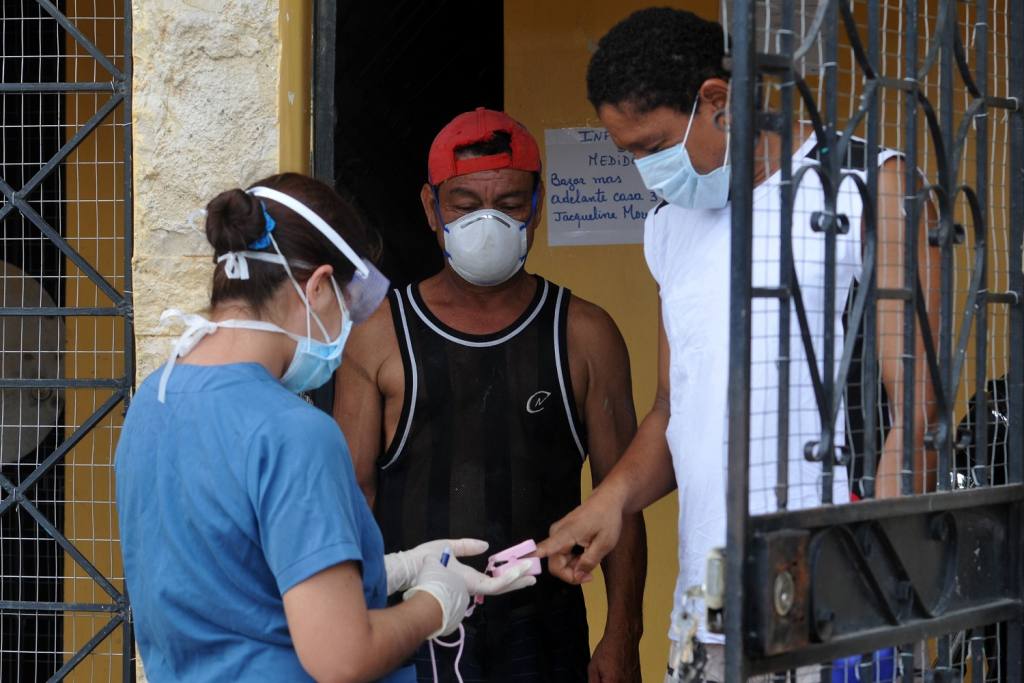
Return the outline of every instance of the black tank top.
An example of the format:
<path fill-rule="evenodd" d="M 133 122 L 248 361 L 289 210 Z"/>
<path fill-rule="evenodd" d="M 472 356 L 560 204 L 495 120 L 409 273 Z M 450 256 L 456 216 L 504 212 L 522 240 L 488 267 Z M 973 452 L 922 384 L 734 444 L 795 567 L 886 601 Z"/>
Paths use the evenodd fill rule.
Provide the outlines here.
<path fill-rule="evenodd" d="M 388 552 L 409 548 L 431 539 L 470 537 L 487 540 L 491 554 L 527 539 L 543 540 L 553 523 L 580 504 L 580 473 L 587 451 L 584 429 L 576 409 L 568 363 L 566 328 L 570 291 L 538 277 L 535 297 L 520 318 L 506 329 L 489 335 L 468 335 L 448 327 L 430 312 L 415 285 L 391 292 L 389 300 L 404 367 L 405 393 L 400 419 L 392 442 L 379 461 L 375 512 Z M 479 661 L 487 680 L 502 680 L 513 673 L 518 676 L 531 673 L 513 669 L 507 645 L 516 627 L 529 631 L 538 651 L 525 659 L 522 652 L 513 655 L 518 661 L 532 660 L 540 670 L 526 680 L 576 681 L 581 664 L 584 677 L 589 648 L 582 591 L 543 574 L 535 587 L 487 599 L 467 622 L 467 657 Z M 486 557 L 465 562 L 483 570 Z"/>

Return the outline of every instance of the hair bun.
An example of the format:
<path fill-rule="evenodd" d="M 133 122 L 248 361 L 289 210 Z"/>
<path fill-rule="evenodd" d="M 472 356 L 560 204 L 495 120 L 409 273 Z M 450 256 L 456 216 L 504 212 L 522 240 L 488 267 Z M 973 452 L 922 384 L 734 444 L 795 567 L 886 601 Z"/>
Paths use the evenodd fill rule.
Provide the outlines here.
<path fill-rule="evenodd" d="M 265 219 L 260 201 L 244 191 L 236 188 L 221 193 L 208 203 L 205 232 L 208 240 L 217 255 L 230 251 L 238 251 L 245 250 L 249 244 L 260 239 L 265 232 Z"/>

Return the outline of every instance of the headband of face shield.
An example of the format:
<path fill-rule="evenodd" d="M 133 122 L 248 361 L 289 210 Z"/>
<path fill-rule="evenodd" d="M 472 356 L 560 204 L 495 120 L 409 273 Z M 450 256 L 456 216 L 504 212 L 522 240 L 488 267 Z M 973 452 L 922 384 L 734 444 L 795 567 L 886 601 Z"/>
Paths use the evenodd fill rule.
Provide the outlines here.
<path fill-rule="evenodd" d="M 389 282 L 369 261 L 360 257 L 341 236 L 322 218 L 302 202 L 282 192 L 267 187 L 257 186 L 246 191 L 251 195 L 276 202 L 292 210 L 319 232 L 355 267 L 355 273 L 351 279 L 342 289 L 346 308 L 353 323 L 359 323 L 367 319 L 377 308 L 387 293 Z M 248 250 L 227 252 L 218 257 L 217 261 L 225 263 L 225 274 L 228 279 L 249 279 L 248 259 L 282 265 L 291 274 L 290 266 L 305 269 L 314 269 L 316 265 L 286 258 L 281 252 L 272 236 L 275 224 L 264 208 L 266 227 L 263 237 L 248 246 Z M 253 250 L 268 247 L 273 247 L 275 254 Z"/>

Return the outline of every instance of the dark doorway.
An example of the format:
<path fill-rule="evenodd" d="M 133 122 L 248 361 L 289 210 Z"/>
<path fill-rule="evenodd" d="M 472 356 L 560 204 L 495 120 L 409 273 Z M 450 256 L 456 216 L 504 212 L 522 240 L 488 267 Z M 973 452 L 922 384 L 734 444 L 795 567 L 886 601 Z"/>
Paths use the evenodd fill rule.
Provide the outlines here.
<path fill-rule="evenodd" d="M 318 175 L 334 180 L 340 192 L 353 198 L 382 238 L 381 268 L 397 286 L 435 274 L 442 265 L 439 247 L 424 217 L 418 194 L 426 179 L 427 153 L 435 134 L 457 114 L 481 106 L 500 110 L 503 106 L 503 3 L 499 0 L 447 0 L 374 3 L 322 1 L 317 20 L 316 146 Z M 337 118 L 331 123 L 324 109 L 334 104 Z"/>

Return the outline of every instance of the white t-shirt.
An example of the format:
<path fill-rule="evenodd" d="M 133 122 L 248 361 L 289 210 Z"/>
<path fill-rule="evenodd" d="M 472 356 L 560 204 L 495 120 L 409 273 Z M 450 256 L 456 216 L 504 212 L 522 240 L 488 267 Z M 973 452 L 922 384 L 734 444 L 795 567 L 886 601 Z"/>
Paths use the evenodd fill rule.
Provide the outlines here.
<path fill-rule="evenodd" d="M 678 573 L 669 638 L 677 641 L 687 587 L 703 584 L 708 551 L 726 544 L 727 398 L 729 337 L 731 209 L 696 210 L 665 204 L 649 212 L 645 223 L 644 246 L 648 266 L 659 287 L 663 322 L 670 350 L 670 419 L 666 435 L 673 459 L 679 499 Z M 755 299 L 752 305 L 750 415 L 749 513 L 760 514 L 777 510 L 776 495 L 779 300 Z M 804 459 L 804 444 L 821 439 L 821 424 L 795 312 L 791 304 L 788 510 L 821 505 L 821 464 Z M 795 265 L 820 372 L 823 368 L 825 236 L 810 229 L 811 213 L 825 209 L 820 183 L 814 171 L 805 174 L 794 202 L 792 237 Z M 835 330 L 835 358 L 831 373 L 835 376 L 843 346 L 842 314 L 851 285 L 861 268 L 861 200 L 852 181 L 846 180 L 840 187 L 837 211 L 849 217 L 850 231 L 837 236 L 835 308 L 828 322 Z M 779 261 L 781 201 L 778 172 L 754 188 L 752 280 L 755 287 L 779 286 Z M 834 467 L 833 503 L 849 501 L 846 468 Z M 813 135 L 793 155 L 794 174 L 816 144 Z M 703 642 L 724 642 L 721 636 L 707 633 L 703 622 L 697 635 Z M 836 423 L 835 444 L 844 444 L 843 419 Z M 879 163 L 893 155 L 879 154 Z"/>

